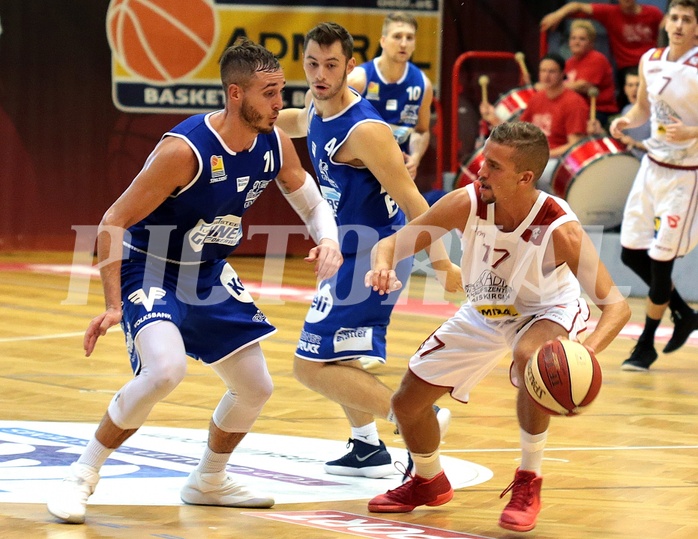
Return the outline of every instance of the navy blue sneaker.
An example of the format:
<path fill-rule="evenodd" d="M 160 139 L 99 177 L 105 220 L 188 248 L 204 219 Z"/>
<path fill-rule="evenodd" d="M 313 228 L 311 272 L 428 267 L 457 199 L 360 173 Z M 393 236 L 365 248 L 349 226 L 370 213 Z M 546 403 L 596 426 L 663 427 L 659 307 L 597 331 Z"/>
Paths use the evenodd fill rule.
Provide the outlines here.
<path fill-rule="evenodd" d="M 332 475 L 351 476 L 362 476 L 370 478 L 382 478 L 391 475 L 395 473 L 395 469 L 392 464 L 392 459 L 384 444 L 381 440 L 379 446 L 375 446 L 358 440 L 348 439 L 347 448 L 352 445 L 351 451 L 339 459 L 325 463 L 324 468 L 325 472 Z"/>

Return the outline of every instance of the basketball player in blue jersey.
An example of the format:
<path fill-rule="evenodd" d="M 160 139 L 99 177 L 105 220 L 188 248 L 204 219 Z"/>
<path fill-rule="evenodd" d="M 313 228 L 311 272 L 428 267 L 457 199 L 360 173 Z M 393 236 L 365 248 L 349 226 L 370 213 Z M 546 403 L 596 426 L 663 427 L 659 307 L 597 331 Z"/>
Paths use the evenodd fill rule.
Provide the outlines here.
<path fill-rule="evenodd" d="M 460 402 L 467 402 L 471 391 L 509 352 L 513 357 L 509 378 L 517 389 L 517 413 L 520 429 L 521 461 L 511 485 L 502 493 L 513 492 L 498 522 L 503 528 L 521 532 L 533 529 L 540 509 L 541 469 L 550 416 L 538 408 L 524 387 L 524 368 L 531 355 L 547 341 L 562 338 L 576 339 L 585 329 L 590 310 L 581 295 L 580 283 L 602 312 L 596 326 L 583 343 L 598 354 L 610 344 L 630 317 L 629 306 L 615 285 L 575 215 L 564 201 L 542 192 L 535 187 L 550 157 L 546 134 L 529 122 L 509 122 L 496 126 L 483 148 L 485 160 L 479 172 L 479 181 L 447 194 L 424 214 L 375 246 L 372 269 L 366 276 L 366 284 L 379 293 L 388 294 L 401 287 L 399 274 L 394 270 L 396 262 L 427 246 L 434 239 L 455 228 L 462 236 L 462 279 L 468 298 L 458 312 L 429 336 L 412 358 L 392 404 L 401 433 L 414 461 L 415 471 L 410 480 L 368 501 L 369 512 L 409 512 L 420 505 L 435 506 L 444 504 L 453 498 L 453 490 L 441 467 L 439 455 L 439 429 L 431 405 L 445 393 Z"/>
<path fill-rule="evenodd" d="M 417 66 L 409 61 L 415 51 L 416 43 L 417 22 L 414 17 L 404 12 L 393 12 L 386 16 L 383 24 L 380 42 L 382 51 L 380 56 L 355 68 L 348 77 L 349 86 L 354 88 L 374 106 L 385 121 L 389 123 L 395 137 L 404 153 L 406 165 L 412 179 L 416 178 L 418 166 L 429 146 L 430 136 L 431 106 L 433 98 L 433 89 L 431 81 Z"/>
<path fill-rule="evenodd" d="M 408 171 L 414 181 L 418 167 L 429 146 L 430 136 L 431 106 L 433 98 L 433 89 L 431 81 L 417 66 L 409 61 L 415 51 L 416 43 L 417 20 L 413 16 L 403 12 L 392 12 L 384 19 L 380 41 L 382 51 L 380 56 L 355 68 L 348 76 L 348 84 L 369 101 L 376 109 L 382 118 L 389 124 L 402 151 Z M 374 358 L 362 357 L 361 362 L 364 369 L 371 370 L 380 367 L 380 362 Z M 430 205 L 445 193 L 440 190 L 423 193 L 425 198 Z"/>
<path fill-rule="evenodd" d="M 325 470 L 331 474 L 376 477 L 382 477 L 394 472 L 390 456 L 378 434 L 375 417 L 391 420 L 390 401 L 393 391 L 361 367 L 359 357 L 373 357 L 384 363 L 386 356 L 386 330 L 395 301 L 368 290 L 363 286 L 363 277 L 370 267 L 370 250 L 378 240 L 393 233 L 405 223 L 405 219 L 414 219 L 429 207 L 411 179 L 390 128 L 369 102 L 348 87 L 347 78 L 354 66 L 352 38 L 346 29 L 334 23 L 321 23 L 306 35 L 304 45 L 304 69 L 310 89 L 304 109 L 287 109 L 280 113 L 279 125 L 293 137 L 306 136 L 310 157 L 318 177 L 323 195 L 332 207 L 340 230 L 340 241 L 344 263 L 335 278 L 322 282 L 306 318 L 294 359 L 294 373 L 301 383 L 341 405 L 352 427 L 352 450 L 342 458 L 326 463 Z M 460 275 L 458 267 L 450 262 L 440 241 L 430 253 L 433 266 L 447 291 L 459 290 Z M 397 270 L 404 279 L 409 276 L 411 264 L 409 260 Z"/>
<path fill-rule="evenodd" d="M 342 262 L 334 216 L 310 175 L 305 172 L 288 136 L 274 127 L 282 102 L 283 74 L 277 59 L 267 49 L 243 39 L 224 51 L 219 64 L 226 98 L 225 109 L 188 118 L 163 136 L 130 186 L 106 212 L 99 227 L 98 254 L 107 310 L 92 320 L 84 336 L 85 354 L 90 356 L 99 337 L 121 322 L 135 377 L 116 393 L 96 431 L 57 492 L 49 500 L 48 509 L 56 518 L 69 523 L 84 523 L 86 504 L 100 477 L 98 472 L 109 456 L 143 424 L 155 404 L 167 396 L 184 379 L 188 355 L 212 367 L 228 388 L 211 416 L 207 448 L 198 466 L 191 472 L 180 494 L 184 503 L 267 509 L 275 503 L 271 497 L 251 492 L 225 472 L 232 452 L 250 429 L 272 391 L 272 383 L 259 342 L 275 331 L 225 259 L 241 241 L 241 216 L 274 179 L 293 208 L 305 222 L 317 244 L 306 259 L 314 264 L 318 279 L 330 278 Z"/>

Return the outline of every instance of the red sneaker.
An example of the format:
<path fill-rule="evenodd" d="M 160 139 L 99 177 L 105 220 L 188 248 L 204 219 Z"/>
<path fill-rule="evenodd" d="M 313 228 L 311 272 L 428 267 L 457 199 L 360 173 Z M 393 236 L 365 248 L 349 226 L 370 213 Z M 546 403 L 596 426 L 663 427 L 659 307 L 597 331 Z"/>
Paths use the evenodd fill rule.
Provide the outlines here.
<path fill-rule="evenodd" d="M 501 494 L 500 499 L 508 492 L 512 491 L 511 499 L 504 509 L 500 517 L 499 524 L 502 528 L 519 532 L 531 531 L 535 526 L 537 518 L 541 508 L 540 493 L 543 479 L 534 472 L 517 469 L 514 480 Z"/>
<path fill-rule="evenodd" d="M 403 513 L 412 511 L 416 507 L 421 505 L 434 506 L 442 505 L 453 499 L 453 489 L 443 471 L 431 479 L 426 479 L 416 475 L 398 487 L 375 497 L 368 504 L 368 510 L 372 512 L 391 513 Z"/>

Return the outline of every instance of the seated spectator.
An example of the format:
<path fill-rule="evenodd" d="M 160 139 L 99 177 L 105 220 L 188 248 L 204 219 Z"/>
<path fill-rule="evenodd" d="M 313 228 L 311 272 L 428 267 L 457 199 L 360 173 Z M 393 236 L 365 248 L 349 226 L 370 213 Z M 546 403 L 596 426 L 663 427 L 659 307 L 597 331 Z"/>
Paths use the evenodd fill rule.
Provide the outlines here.
<path fill-rule="evenodd" d="M 583 96 L 588 104 L 590 100 L 588 93 L 593 86 L 598 90 L 596 101 L 596 117 L 603 127 L 607 126 L 609 116 L 619 111 L 616 101 L 612 66 L 604 55 L 594 49 L 596 31 L 592 23 L 586 20 L 577 20 L 572 23 L 569 41 L 569 46 L 572 56 L 566 61 L 565 68 L 566 79 L 564 83 L 565 87 L 574 90 Z"/>
<path fill-rule="evenodd" d="M 641 159 L 646 151 L 646 148 L 643 141 L 651 136 L 651 129 L 650 122 L 648 121 L 640 127 L 625 129 L 622 135 L 618 140 L 627 145 L 629 150 L 637 157 Z M 630 110 L 637 100 L 640 78 L 637 69 L 632 69 L 627 71 L 625 77 L 624 92 L 629 102 L 620 113 L 622 117 Z"/>
<path fill-rule="evenodd" d="M 557 10 L 543 17 L 540 24 L 541 33 L 556 29 L 562 20 L 569 16 L 589 17 L 597 21 L 604 26 L 607 31 L 610 49 L 614 61 L 616 72 L 616 87 L 620 88 L 624 84 L 625 71 L 633 67 L 637 67 L 642 54 L 651 48 L 656 46 L 660 26 L 664 16 L 661 10 L 655 6 L 639 4 L 634 0 L 620 0 L 618 5 L 610 4 L 575 2 L 569 2 Z M 622 108 L 626 103 L 624 94 L 620 94 L 618 105 Z"/>
<path fill-rule="evenodd" d="M 532 123 L 541 129 L 547 136 L 550 148 L 550 160 L 539 182 L 542 189 L 549 192 L 552 173 L 560 157 L 572 146 L 586 136 L 589 116 L 589 105 L 578 93 L 564 87 L 564 59 L 556 54 L 548 54 L 541 59 L 539 65 L 539 80 L 536 85 L 537 91 L 531 98 L 525 110 L 519 119 Z M 493 126 L 504 122 L 496 116 L 493 104 L 483 102 L 480 106 L 480 112 L 483 119 Z"/>

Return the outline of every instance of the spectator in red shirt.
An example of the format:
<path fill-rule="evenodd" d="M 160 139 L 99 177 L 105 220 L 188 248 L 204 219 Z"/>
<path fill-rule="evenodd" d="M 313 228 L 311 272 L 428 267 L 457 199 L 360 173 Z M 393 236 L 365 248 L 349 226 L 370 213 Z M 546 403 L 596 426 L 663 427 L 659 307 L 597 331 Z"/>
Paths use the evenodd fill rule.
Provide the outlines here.
<path fill-rule="evenodd" d="M 536 85 L 537 91 L 531 98 L 519 120 L 533 123 L 547 135 L 550 148 L 550 161 L 540 180 L 540 189 L 550 191 L 549 183 L 554 169 L 562 155 L 572 146 L 586 136 L 589 116 L 589 106 L 581 95 L 564 87 L 564 59 L 557 54 L 548 54 L 541 59 L 539 65 L 539 80 Z M 504 122 L 496 116 L 493 104 L 481 103 L 480 112 L 483 119 L 493 126 Z"/>
<path fill-rule="evenodd" d="M 627 69 L 638 66 L 640 58 L 644 52 L 656 46 L 660 26 L 664 16 L 661 10 L 654 6 L 640 4 L 634 0 L 619 0 L 619 5 L 577 2 L 570 2 L 553 12 L 543 17 L 540 24 L 541 31 L 555 30 L 562 20 L 569 16 L 590 17 L 602 24 L 607 31 L 610 48 L 614 60 L 616 71 L 616 88 L 622 87 Z M 624 95 L 620 94 L 619 101 L 620 107 L 625 104 Z"/>
<path fill-rule="evenodd" d="M 590 100 L 588 93 L 592 87 L 598 89 L 598 94 L 596 98 L 596 117 L 602 126 L 607 127 L 609 116 L 618 112 L 618 108 L 615 96 L 615 85 L 613 79 L 613 69 L 607 58 L 601 53 L 593 49 L 597 32 L 589 20 L 577 20 L 572 23 L 569 40 L 569 47 L 572 55 L 566 62 L 564 71 L 566 76 L 564 86 L 581 94 L 589 104 Z"/>

